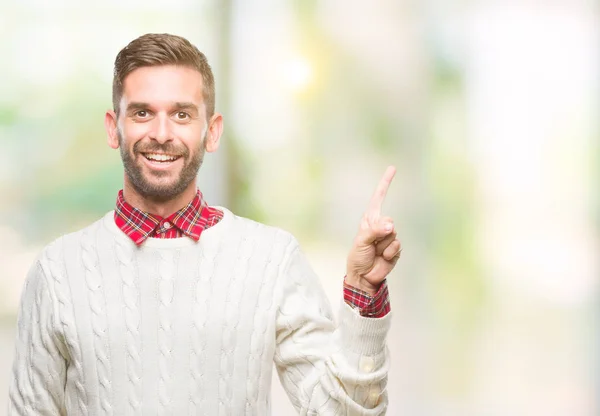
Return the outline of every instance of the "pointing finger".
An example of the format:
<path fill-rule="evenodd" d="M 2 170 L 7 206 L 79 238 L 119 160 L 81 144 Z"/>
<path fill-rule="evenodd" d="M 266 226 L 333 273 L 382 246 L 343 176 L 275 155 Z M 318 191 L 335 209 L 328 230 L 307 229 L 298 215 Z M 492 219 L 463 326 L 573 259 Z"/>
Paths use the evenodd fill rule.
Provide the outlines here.
<path fill-rule="evenodd" d="M 382 205 L 387 194 L 387 192 L 396 172 L 395 166 L 388 166 L 373 195 L 369 204 L 368 211 L 371 214 L 377 215 L 380 214 Z"/>

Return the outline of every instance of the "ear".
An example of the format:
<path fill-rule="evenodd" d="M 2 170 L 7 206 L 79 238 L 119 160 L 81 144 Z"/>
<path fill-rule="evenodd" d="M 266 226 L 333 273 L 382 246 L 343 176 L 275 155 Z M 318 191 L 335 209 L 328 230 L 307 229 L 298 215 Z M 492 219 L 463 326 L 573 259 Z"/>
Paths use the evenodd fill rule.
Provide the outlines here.
<path fill-rule="evenodd" d="M 223 131 L 223 116 L 219 113 L 215 113 L 211 118 L 209 124 L 207 133 L 206 138 L 205 148 L 207 152 L 214 152 L 218 149 L 220 141 L 221 136 Z"/>
<path fill-rule="evenodd" d="M 117 129 L 117 117 L 116 113 L 112 110 L 108 110 L 105 115 L 105 119 L 104 121 L 105 127 L 107 134 L 107 140 L 108 144 L 111 148 L 115 149 L 119 148 L 119 141 Z"/>

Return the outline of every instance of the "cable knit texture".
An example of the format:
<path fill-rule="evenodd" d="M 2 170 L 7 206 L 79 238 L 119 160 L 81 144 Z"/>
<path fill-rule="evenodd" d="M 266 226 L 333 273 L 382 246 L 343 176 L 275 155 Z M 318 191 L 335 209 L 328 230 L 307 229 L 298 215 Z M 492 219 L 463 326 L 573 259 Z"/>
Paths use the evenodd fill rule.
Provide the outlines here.
<path fill-rule="evenodd" d="M 342 301 L 336 326 L 329 304 L 319 282 L 291 234 L 239 217 L 224 209 L 223 221 L 203 233 L 199 243 L 188 238 L 148 240 L 139 248 L 115 226 L 112 212 L 83 230 L 58 239 L 43 250 L 28 274 L 19 312 L 15 360 L 9 395 L 8 415 L 269 415 L 273 362 L 293 406 L 303 415 L 376 415 L 385 414 L 388 355 L 385 342 L 392 314 L 380 319 L 362 317 Z"/>

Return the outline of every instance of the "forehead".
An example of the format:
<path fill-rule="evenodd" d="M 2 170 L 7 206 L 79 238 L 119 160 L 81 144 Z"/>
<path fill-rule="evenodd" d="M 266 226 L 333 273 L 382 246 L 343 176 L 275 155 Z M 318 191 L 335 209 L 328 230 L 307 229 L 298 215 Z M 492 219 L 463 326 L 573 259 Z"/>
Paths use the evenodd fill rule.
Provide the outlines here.
<path fill-rule="evenodd" d="M 142 67 L 134 70 L 125 77 L 123 84 L 123 94 L 121 104 L 131 102 L 144 102 L 157 105 L 176 102 L 193 102 L 199 106 L 203 104 L 203 86 L 202 75 L 196 70 L 192 68 L 181 66 L 168 65 L 164 66 Z"/>

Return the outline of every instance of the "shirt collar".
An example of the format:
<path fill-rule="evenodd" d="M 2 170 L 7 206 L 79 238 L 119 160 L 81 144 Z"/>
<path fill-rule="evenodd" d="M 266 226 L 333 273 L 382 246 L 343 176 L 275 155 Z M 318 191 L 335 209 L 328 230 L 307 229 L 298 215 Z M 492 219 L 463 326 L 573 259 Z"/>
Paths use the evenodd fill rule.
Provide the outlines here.
<path fill-rule="evenodd" d="M 125 202 L 122 189 L 118 194 L 114 216 L 117 226 L 129 237 L 133 240 L 136 245 L 140 245 L 159 228 L 164 226 L 165 222 L 169 222 L 179 230 L 184 235 L 198 241 L 202 232 L 219 221 L 223 214 L 219 211 L 208 207 L 203 198 L 202 194 L 199 189 L 193 199 L 183 208 L 165 218 L 146 212 L 134 207 L 126 201 Z M 221 216 L 216 215 L 216 222 L 215 219 L 215 211 L 221 214 Z M 158 231 L 166 231 L 162 228 Z"/>

